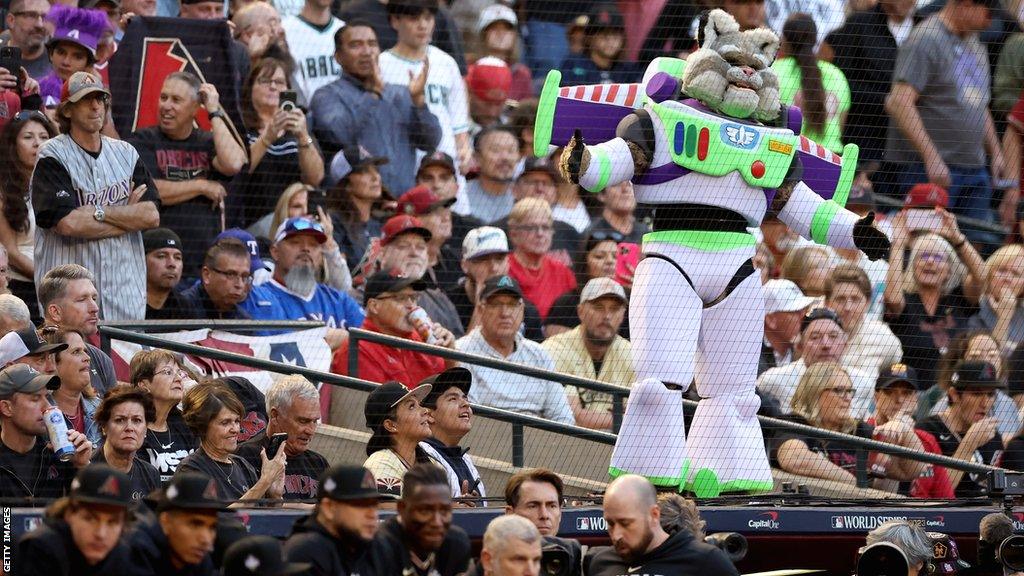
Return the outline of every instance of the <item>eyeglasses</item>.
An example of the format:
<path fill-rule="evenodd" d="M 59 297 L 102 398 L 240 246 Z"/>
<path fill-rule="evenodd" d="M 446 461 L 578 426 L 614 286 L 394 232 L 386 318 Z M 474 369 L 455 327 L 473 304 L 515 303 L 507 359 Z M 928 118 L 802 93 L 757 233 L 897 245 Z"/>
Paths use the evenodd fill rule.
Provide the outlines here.
<path fill-rule="evenodd" d="M 11 13 L 16 17 L 31 20 L 44 20 L 47 14 L 46 12 L 28 11 L 20 11 Z"/>
<path fill-rule="evenodd" d="M 187 373 L 183 370 L 179 368 L 174 368 L 169 366 L 165 368 L 154 372 L 154 376 L 159 375 L 170 377 L 178 376 L 183 377 L 187 376 Z"/>
<path fill-rule="evenodd" d="M 251 273 L 240 273 L 232 271 L 225 271 L 210 267 L 206 267 L 210 270 L 227 278 L 233 282 L 241 282 L 245 284 L 251 283 L 253 278 Z"/>
<path fill-rule="evenodd" d="M 854 396 L 855 390 L 851 387 L 835 387 L 827 390 L 837 396 L 851 398 Z"/>
<path fill-rule="evenodd" d="M 941 263 L 946 261 L 947 257 L 945 253 L 932 251 L 923 251 L 918 253 L 918 259 L 924 262 Z"/>
<path fill-rule="evenodd" d="M 518 225 L 513 227 L 514 230 L 527 233 L 533 233 L 537 234 L 548 233 L 553 230 L 553 225 Z"/>
<path fill-rule="evenodd" d="M 401 304 L 403 303 L 408 304 L 415 304 L 420 296 L 419 292 L 415 292 L 411 294 L 393 294 L 378 296 L 373 299 L 380 300 L 391 300 Z"/>
<path fill-rule="evenodd" d="M 257 81 L 258 84 L 265 87 L 272 87 L 270 86 L 286 89 L 288 88 L 288 84 L 287 79 L 283 80 L 271 78 L 259 78 Z"/>

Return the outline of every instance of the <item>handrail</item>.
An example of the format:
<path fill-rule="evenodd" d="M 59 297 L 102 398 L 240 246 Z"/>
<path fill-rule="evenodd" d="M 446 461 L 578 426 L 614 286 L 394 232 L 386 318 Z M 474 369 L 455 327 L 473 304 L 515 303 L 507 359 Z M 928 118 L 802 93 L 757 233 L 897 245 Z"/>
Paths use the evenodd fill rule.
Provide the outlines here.
<path fill-rule="evenodd" d="M 308 329 L 323 327 L 326 323 L 319 321 L 297 320 L 239 320 L 217 319 L 208 320 L 194 319 L 186 320 L 154 320 L 132 321 L 103 321 L 99 325 L 118 329 L 143 331 L 159 329 L 177 330 L 214 329 L 244 331 L 267 330 L 285 330 Z"/>

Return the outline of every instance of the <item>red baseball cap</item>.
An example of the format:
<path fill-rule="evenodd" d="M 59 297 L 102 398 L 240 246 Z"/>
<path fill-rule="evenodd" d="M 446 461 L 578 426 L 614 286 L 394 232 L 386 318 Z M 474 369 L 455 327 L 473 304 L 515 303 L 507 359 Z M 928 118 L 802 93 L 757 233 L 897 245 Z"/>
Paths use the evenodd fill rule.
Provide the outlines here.
<path fill-rule="evenodd" d="M 484 57 L 469 67 L 466 81 L 469 89 L 477 98 L 493 103 L 503 103 L 508 97 L 512 82 L 512 73 L 507 63 L 496 57 Z"/>
<path fill-rule="evenodd" d="M 929 208 L 937 206 L 948 208 L 948 195 L 945 189 L 937 185 L 929 183 L 920 183 L 913 186 L 908 193 L 905 200 L 905 207 L 912 208 Z"/>
<path fill-rule="evenodd" d="M 456 198 L 442 199 L 433 192 L 426 185 L 418 185 L 404 193 L 400 198 L 397 205 L 399 214 L 417 216 L 429 213 L 438 208 L 447 208 L 451 206 L 456 202 Z"/>
<path fill-rule="evenodd" d="M 425 241 L 430 241 L 432 237 L 430 230 L 423 226 L 422 222 L 414 216 L 402 214 L 391 217 L 384 225 L 383 234 L 380 243 L 383 246 L 388 244 L 399 236 L 408 233 L 416 233 L 423 237 Z"/>

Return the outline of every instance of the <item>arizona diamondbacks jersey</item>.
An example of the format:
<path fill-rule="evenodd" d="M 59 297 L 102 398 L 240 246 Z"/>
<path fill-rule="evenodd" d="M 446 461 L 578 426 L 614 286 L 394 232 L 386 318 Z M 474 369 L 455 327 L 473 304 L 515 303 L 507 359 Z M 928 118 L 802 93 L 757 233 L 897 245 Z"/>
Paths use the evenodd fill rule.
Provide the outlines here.
<path fill-rule="evenodd" d="M 51 139 L 41 146 L 31 182 L 30 198 L 37 223 L 34 254 L 36 286 L 40 284 L 46 272 L 58 265 L 74 263 L 82 265 L 93 273 L 103 320 L 138 320 L 146 318 L 146 266 L 141 232 L 129 232 L 109 238 L 85 239 L 60 235 L 55 229 L 60 220 L 81 206 L 126 206 L 132 191 L 137 185 L 146 184 L 148 189 L 140 201 L 152 201 L 159 209 L 160 205 L 156 187 L 134 147 L 126 142 L 102 136 L 101 151 L 95 154 L 86 151 L 65 134 Z"/>
<path fill-rule="evenodd" d="M 310 23 L 297 14 L 283 19 L 282 23 L 289 49 L 296 63 L 296 67 L 292 80 L 293 89 L 302 94 L 301 101 L 308 103 L 317 89 L 337 79 L 341 73 L 341 67 L 334 58 L 335 49 L 334 38 L 336 32 L 343 26 L 344 22 L 333 16 L 328 24 L 322 27 Z"/>

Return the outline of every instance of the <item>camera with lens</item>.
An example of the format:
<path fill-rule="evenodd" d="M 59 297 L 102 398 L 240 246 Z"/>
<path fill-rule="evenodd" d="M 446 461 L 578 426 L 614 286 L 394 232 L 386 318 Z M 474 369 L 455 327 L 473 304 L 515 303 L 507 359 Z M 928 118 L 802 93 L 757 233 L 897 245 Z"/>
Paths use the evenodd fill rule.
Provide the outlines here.
<path fill-rule="evenodd" d="M 540 571 L 541 576 L 581 576 L 581 566 L 582 548 L 578 541 L 551 536 L 544 536 L 542 540 L 542 553 Z"/>
<path fill-rule="evenodd" d="M 1024 536 L 1020 535 L 1012 535 L 1003 540 L 999 545 L 996 552 L 996 557 L 1000 564 L 1007 569 L 1013 572 L 1019 572 L 1024 571 Z"/>
<path fill-rule="evenodd" d="M 718 548 L 726 554 L 734 565 L 744 559 L 748 550 L 748 546 L 746 538 L 741 534 L 733 532 L 723 532 L 719 533 L 714 533 L 706 536 L 704 542 Z"/>
<path fill-rule="evenodd" d="M 902 549 L 889 542 L 878 542 L 860 549 L 857 563 L 856 576 L 906 576 L 909 569 L 909 561 Z"/>

